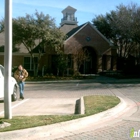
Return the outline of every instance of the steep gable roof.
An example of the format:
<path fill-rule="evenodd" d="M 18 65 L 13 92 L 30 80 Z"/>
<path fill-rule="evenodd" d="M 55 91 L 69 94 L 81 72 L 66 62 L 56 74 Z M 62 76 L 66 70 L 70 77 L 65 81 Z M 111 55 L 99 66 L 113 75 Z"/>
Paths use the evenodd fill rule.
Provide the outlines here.
<path fill-rule="evenodd" d="M 83 24 L 82 25 L 75 28 L 70 31 L 66 34 L 67 38 L 67 39 L 76 34 L 76 33 L 87 23 Z"/>
<path fill-rule="evenodd" d="M 40 44 L 36 46 L 32 51 L 32 53 L 39 53 L 40 50 L 42 53 L 45 53 L 44 47 L 43 49 Z"/>
<path fill-rule="evenodd" d="M 0 52 L 4 52 L 5 40 L 5 33 L 3 32 L 1 33 L 0 34 Z M 22 44 L 18 45 L 16 45 L 18 51 L 16 52 L 23 53 L 28 53 L 28 51 L 24 45 Z"/>
<path fill-rule="evenodd" d="M 77 27 L 77 25 L 64 24 L 59 28 L 61 32 L 62 31 L 65 35 L 66 34 L 72 30 L 73 29 Z"/>
<path fill-rule="evenodd" d="M 102 33 L 93 26 L 90 22 L 87 22 L 73 29 L 69 32 L 66 34 L 67 38 L 65 42 L 65 43 L 71 38 L 85 27 L 85 26 L 90 25 L 93 29 L 94 30 L 106 41 L 110 44 L 111 47 L 112 45 L 112 44 Z"/>

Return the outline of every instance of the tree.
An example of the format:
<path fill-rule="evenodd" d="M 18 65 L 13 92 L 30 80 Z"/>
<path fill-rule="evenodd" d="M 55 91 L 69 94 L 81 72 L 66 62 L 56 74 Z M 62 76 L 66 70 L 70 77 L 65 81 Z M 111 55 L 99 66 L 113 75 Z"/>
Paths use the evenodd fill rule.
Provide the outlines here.
<path fill-rule="evenodd" d="M 140 38 L 139 34 L 138 36 L 140 26 L 139 21 L 139 15 L 138 17 L 139 10 L 140 6 L 139 8 L 136 4 L 130 4 L 132 5 L 125 6 L 121 4 L 122 5 L 117 6 L 116 9 L 117 10 L 112 10 L 111 12 L 106 14 L 105 16 L 101 15 L 97 16 L 94 20 L 93 18 L 93 23 L 101 33 L 105 35 L 110 41 L 114 43 L 115 47 L 116 45 L 118 49 L 118 56 L 121 57 L 127 58 L 130 54 L 134 54 L 137 48 L 137 44 L 136 37 L 136 35 L 138 39 L 137 40 Z M 137 26 L 137 30 L 136 28 Z"/>
<path fill-rule="evenodd" d="M 98 16 L 97 15 L 95 19 L 93 19 L 93 23 L 96 28 L 103 34 L 104 34 L 105 37 L 109 39 L 112 37 L 112 33 L 110 24 L 107 18 L 107 16 L 101 15 Z"/>
<path fill-rule="evenodd" d="M 58 53 L 58 50 L 62 47 L 60 47 L 63 41 L 64 37 L 64 36 L 58 29 L 55 24 L 55 20 L 48 15 L 44 15 L 41 11 L 41 13 L 39 13 L 36 11 L 34 15 L 25 14 L 27 15 L 24 17 L 18 17 L 17 19 L 13 19 L 13 40 L 14 44 L 19 44 L 17 45 L 23 44 L 25 44 L 24 45 L 30 54 L 33 61 L 34 67 L 34 75 L 36 74 L 35 69 L 36 71 L 34 59 L 34 54 L 33 50 L 38 46 L 38 48 L 39 58 L 40 58 L 42 51 L 48 47 L 53 47 Z"/>
<path fill-rule="evenodd" d="M 0 32 L 1 34 L 4 30 L 4 20 L 3 18 L 0 22 Z"/>
<path fill-rule="evenodd" d="M 0 34 L 3 34 L 4 37 L 3 31 L 4 33 L 4 20 L 3 18 L 0 22 Z M 18 52 L 19 50 L 20 49 L 15 46 L 17 45 L 13 43 L 12 46 L 12 52 Z M 0 52 L 4 52 L 4 43 L 1 47 L 0 45 Z"/>
<path fill-rule="evenodd" d="M 53 59 L 52 66 L 53 64 L 53 72 L 58 76 L 62 75 L 63 77 L 64 75 L 64 74 L 67 68 L 68 63 L 68 59 L 67 54 L 66 56 L 63 52 L 59 54 L 54 56 Z"/>
<path fill-rule="evenodd" d="M 134 37 L 135 35 L 136 42 L 139 42 L 140 44 L 140 8 L 139 6 L 136 10 L 136 12 L 134 14 L 134 18 L 133 31 Z"/>
<path fill-rule="evenodd" d="M 75 67 L 74 73 L 75 75 L 79 74 L 79 71 L 82 64 L 84 64 L 85 61 L 89 59 L 90 56 L 88 50 L 85 48 L 79 48 L 79 49 L 75 47 L 74 49 L 73 47 L 73 54 L 72 58 L 74 63 L 76 64 Z"/>
<path fill-rule="evenodd" d="M 138 56 L 138 63 L 140 63 L 140 7 L 138 7 L 135 11 L 133 15 L 134 17 L 134 21 L 132 34 L 134 37 L 135 42 L 137 43 L 136 56 Z"/>

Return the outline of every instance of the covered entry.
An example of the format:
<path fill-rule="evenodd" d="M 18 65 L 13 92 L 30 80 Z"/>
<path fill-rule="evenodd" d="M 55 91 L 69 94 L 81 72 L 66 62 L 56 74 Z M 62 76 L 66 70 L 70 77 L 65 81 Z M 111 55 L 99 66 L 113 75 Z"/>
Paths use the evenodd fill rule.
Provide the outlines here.
<path fill-rule="evenodd" d="M 84 47 L 83 49 L 85 53 L 86 57 L 86 58 L 81 65 L 79 71 L 81 74 L 96 74 L 97 72 L 97 55 L 95 51 L 92 47 Z"/>

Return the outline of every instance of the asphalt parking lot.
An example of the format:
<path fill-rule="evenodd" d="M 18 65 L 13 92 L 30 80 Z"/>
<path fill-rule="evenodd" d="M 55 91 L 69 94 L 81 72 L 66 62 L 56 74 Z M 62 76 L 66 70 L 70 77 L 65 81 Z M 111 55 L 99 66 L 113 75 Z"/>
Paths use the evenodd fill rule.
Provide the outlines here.
<path fill-rule="evenodd" d="M 25 92 L 25 100 L 18 101 L 12 102 L 13 110 L 12 108 L 13 116 L 16 114 L 15 111 L 16 110 L 18 114 L 21 110 L 18 108 L 22 108 L 24 114 L 30 115 L 31 111 L 27 108 L 32 108 L 32 114 L 36 109 L 36 113 L 43 112 L 43 114 L 46 110 L 46 108 L 53 108 L 50 106 L 45 106 L 46 102 L 54 104 L 54 112 L 61 113 L 57 109 L 58 106 L 55 104 L 59 104 L 62 108 L 63 101 L 68 104 L 63 105 L 67 108 L 61 112 L 65 112 L 71 108 L 73 102 L 82 96 L 95 95 L 105 95 L 120 96 L 125 99 L 131 101 L 131 104 L 128 104 L 127 108 L 120 113 L 120 115 L 116 114 L 117 115 L 111 117 L 107 122 L 99 122 L 96 124 L 91 121 L 89 125 L 85 127 L 84 125 L 75 125 L 70 124 L 67 122 L 62 127 L 62 123 L 54 125 L 40 127 L 9 132 L 0 133 L 0 137 L 6 140 L 12 139 L 14 140 L 18 137 L 19 139 L 23 139 L 35 140 L 39 139 L 42 140 L 46 139 L 55 140 L 53 139 L 60 140 L 86 140 L 84 139 L 93 140 L 110 140 L 114 139 L 119 140 L 126 140 L 131 139 L 130 132 L 133 128 L 137 133 L 140 132 L 140 79 L 132 79 L 120 80 L 103 77 L 99 77 L 98 79 L 86 80 L 63 81 L 59 81 L 51 82 L 50 81 L 44 82 L 30 83 L 26 83 Z M 0 116 L 2 115 L 2 111 L 3 102 L 0 102 Z M 140 139 L 134 135 L 132 139 Z M 82 124 L 87 124 L 87 122 L 82 121 Z M 69 127 L 66 127 L 66 124 L 69 124 Z M 69 100 L 73 101 L 68 103 L 68 99 Z M 79 119 L 77 124 L 79 124 Z M 77 130 L 74 129 L 77 128 Z M 69 113 L 71 112 L 66 112 Z"/>
<path fill-rule="evenodd" d="M 23 100 L 19 99 L 16 101 L 11 103 L 12 112 L 12 116 L 20 116 L 39 115 L 61 115 L 74 114 L 76 101 L 77 100 L 82 96 L 90 95 L 95 94 L 99 94 L 103 93 L 105 95 L 113 95 L 112 91 L 103 92 L 101 88 L 107 89 L 106 86 L 101 83 L 98 83 L 93 80 L 72 80 L 70 81 L 61 81 L 33 82 L 27 82 L 25 85 L 25 91 L 24 95 L 25 99 Z M 0 100 L 0 116 L 3 117 L 4 115 L 4 105 L 3 100 Z"/>
<path fill-rule="evenodd" d="M 81 96 L 96 95 L 113 95 L 114 97 L 114 93 L 111 90 L 111 86 L 114 85 L 118 89 L 125 89 L 129 88 L 131 89 L 128 90 L 133 92 L 132 90 L 134 89 L 136 84 L 134 84 L 133 83 L 133 88 L 129 87 L 132 86 L 130 83 L 116 83 L 114 84 L 115 81 L 113 79 L 109 79 L 112 81 L 106 81 L 103 77 L 100 81 L 100 79 L 96 80 L 97 79 L 84 80 L 80 80 L 60 81 L 56 81 L 36 82 L 26 82 L 25 87 L 25 94 L 24 92 L 25 99 L 23 100 L 19 99 L 16 101 L 11 103 L 12 109 L 12 115 L 14 116 L 27 115 L 57 115 L 74 114 L 75 110 L 75 106 L 76 100 L 78 100 Z M 4 105 L 3 100 L 0 100 L 0 116 L 4 117 Z M 131 96 L 131 98 L 135 97 L 138 95 L 136 94 L 135 96 Z"/>

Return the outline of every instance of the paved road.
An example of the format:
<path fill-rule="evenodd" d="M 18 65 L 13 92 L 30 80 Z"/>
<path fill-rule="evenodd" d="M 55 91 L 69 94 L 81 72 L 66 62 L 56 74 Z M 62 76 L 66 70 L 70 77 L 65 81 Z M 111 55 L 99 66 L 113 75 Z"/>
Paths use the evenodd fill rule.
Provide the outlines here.
<path fill-rule="evenodd" d="M 54 137 L 53 136 L 49 138 L 49 139 L 63 140 L 128 140 L 130 139 L 129 135 L 132 128 L 136 131 L 140 131 L 140 80 L 118 80 L 110 78 L 100 77 L 96 78 L 98 79 L 85 80 L 63 81 L 56 82 L 36 83 L 27 83 L 25 89 L 25 98 L 28 99 L 34 99 L 38 100 L 38 102 L 46 98 L 53 99 L 67 99 L 74 98 L 76 99 L 82 97 L 80 96 L 93 95 L 110 95 L 114 96 L 116 92 L 120 93 L 120 94 L 124 95 L 124 97 L 131 99 L 134 103 L 135 104 L 130 107 L 133 111 L 133 108 L 136 108 L 135 112 L 131 114 L 131 110 L 128 111 L 121 115 L 116 119 L 112 119 L 107 122 L 106 123 L 99 126 L 98 124 L 89 126 L 78 130 L 77 131 L 73 131 L 71 130 L 67 136 L 62 136 L 61 133 L 58 135 Z M 131 116 L 127 117 L 127 116 L 130 112 Z M 136 139 L 140 139 L 140 138 L 133 138 L 134 140 Z M 40 140 L 42 139 L 40 138 L 36 138 Z M 44 139 L 48 139 L 48 138 L 41 138 Z"/>
<path fill-rule="evenodd" d="M 114 81 L 109 80 L 111 81 L 106 81 L 107 85 L 106 84 L 107 90 L 112 91 L 113 89 L 117 89 L 120 92 L 126 97 L 132 100 L 136 103 L 137 109 L 130 117 L 126 117 L 125 114 L 124 114 L 115 120 L 110 120 L 113 122 L 104 125 L 97 129 L 93 126 L 88 127 L 83 130 L 82 130 L 79 132 L 74 132 L 74 134 L 73 135 L 59 138 L 56 140 L 130 140 L 130 131 L 134 128 L 134 130 L 139 133 L 137 133 L 137 137 L 133 137 L 132 140 L 140 140 L 140 82 L 138 81 L 127 81 L 118 80 Z"/>
<path fill-rule="evenodd" d="M 71 132 L 70 136 L 63 137 L 62 138 L 60 134 L 57 139 L 58 140 L 126 140 L 130 139 L 130 132 L 133 127 L 135 131 L 139 131 L 140 129 L 140 106 L 139 108 L 140 102 L 140 84 L 139 80 L 122 80 L 110 79 L 102 77 L 97 79 L 91 80 L 87 80 L 81 81 L 83 80 L 78 80 L 70 82 L 52 83 L 51 82 L 46 84 L 42 85 L 42 89 L 45 88 L 46 90 L 44 94 L 42 93 L 44 97 L 52 97 L 50 98 L 59 97 L 67 97 L 65 98 L 79 97 L 89 95 L 114 95 L 114 94 L 113 90 L 116 89 L 126 97 L 134 101 L 137 105 L 137 110 L 134 114 L 129 117 L 126 117 L 125 114 L 124 114 L 115 120 L 111 120 L 111 123 L 105 124 L 101 127 L 97 126 L 97 129 L 93 126 L 86 127 L 85 129 L 77 131 L 71 131 Z M 38 90 L 41 92 L 40 86 L 38 84 L 38 88 L 36 85 L 36 90 Z M 29 93 L 29 89 L 27 88 L 28 93 Z M 140 139 L 140 138 L 132 138 L 135 139 Z M 39 96 L 38 94 L 34 97 Z"/>
<path fill-rule="evenodd" d="M 38 84 L 33 83 L 31 84 L 27 83 L 26 85 L 25 92 L 25 97 L 28 98 L 78 98 L 85 95 L 101 94 L 108 95 L 113 95 L 109 88 L 108 90 L 107 84 L 103 82 L 99 82 L 94 80 L 73 80 L 69 81 L 65 81 L 53 82 L 55 81 L 43 83 Z"/>

